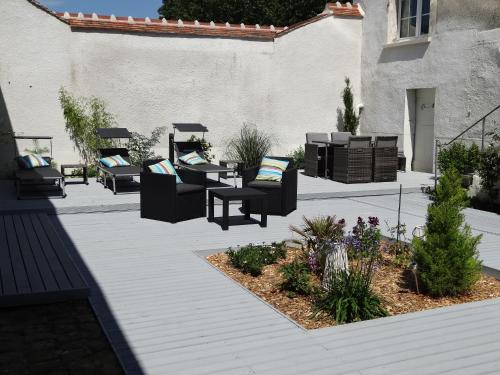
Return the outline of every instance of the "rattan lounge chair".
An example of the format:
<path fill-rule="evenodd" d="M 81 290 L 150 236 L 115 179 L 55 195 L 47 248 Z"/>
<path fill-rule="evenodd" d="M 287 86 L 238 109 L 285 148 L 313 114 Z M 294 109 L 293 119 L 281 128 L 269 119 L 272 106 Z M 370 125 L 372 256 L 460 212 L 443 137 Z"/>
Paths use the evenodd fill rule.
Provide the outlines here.
<path fill-rule="evenodd" d="M 177 172 L 183 183 L 177 184 L 175 175 L 160 174 L 152 173 L 147 166 L 155 164 L 163 160 L 162 158 L 157 160 L 148 160 L 143 165 L 143 171 L 141 175 L 140 200 L 141 217 L 151 219 L 173 223 L 206 216 L 206 189 L 204 185 L 205 176 L 201 173 L 185 169 L 178 169 Z"/>
<path fill-rule="evenodd" d="M 398 159 L 398 150 L 397 146 L 398 136 L 376 136 L 373 151 L 373 181 L 377 182 L 388 181 L 397 181 Z"/>
<path fill-rule="evenodd" d="M 15 159 L 19 168 L 14 174 L 17 199 L 31 199 L 53 197 L 66 198 L 65 185 L 65 178 L 59 171 L 52 167 L 52 157 L 42 157 L 50 166 L 31 168 L 27 169 L 20 161 L 21 156 L 16 155 Z M 14 136 L 15 140 L 21 139 L 32 140 L 50 140 L 50 153 L 52 156 L 52 137 L 48 136 Z"/>
<path fill-rule="evenodd" d="M 243 187 L 250 187 L 264 192 L 268 194 L 267 211 L 268 215 L 278 215 L 285 216 L 297 209 L 297 196 L 298 170 L 293 164 L 293 159 L 285 157 L 278 157 L 270 156 L 268 158 L 289 161 L 287 168 L 283 173 L 282 182 L 268 181 L 263 181 L 255 180 L 261 165 L 243 170 L 242 179 L 243 177 Z M 258 202 L 250 202 L 250 212 L 256 214 L 261 214 L 261 208 Z"/>
<path fill-rule="evenodd" d="M 133 178 L 140 175 L 141 167 L 132 165 L 128 166 L 112 167 L 108 167 L 104 165 L 98 160 L 97 170 L 98 168 L 97 181 L 102 183 L 106 189 L 108 180 L 110 179 L 112 183 L 112 188 L 115 195 L 117 194 L 117 182 L 127 182 L 129 185 L 134 182 Z M 103 139 L 128 139 L 132 136 L 126 128 L 102 128 L 97 130 L 99 136 Z M 101 148 L 99 151 L 99 159 L 106 157 L 118 155 L 131 164 L 129 152 L 126 148 Z"/>

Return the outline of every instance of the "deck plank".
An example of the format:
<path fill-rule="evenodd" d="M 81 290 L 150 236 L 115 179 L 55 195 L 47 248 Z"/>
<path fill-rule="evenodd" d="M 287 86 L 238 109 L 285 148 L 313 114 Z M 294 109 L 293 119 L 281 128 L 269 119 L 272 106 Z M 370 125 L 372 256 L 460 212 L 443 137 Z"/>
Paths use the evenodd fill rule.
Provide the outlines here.
<path fill-rule="evenodd" d="M 31 248 L 27 237 L 26 230 L 23 224 L 21 216 L 15 215 L 13 219 L 14 228 L 17 235 L 18 243 L 21 255 L 23 259 L 27 275 L 31 289 L 30 292 L 33 293 L 39 293 L 45 291 L 46 289 L 39 271 Z"/>
<path fill-rule="evenodd" d="M 7 238 L 7 234 L 5 228 L 5 218 L 2 216 L 0 216 L 0 276 L 1 282 L 0 295 L 11 295 L 17 292 L 10 254 Z"/>
<path fill-rule="evenodd" d="M 4 217 L 5 221 L 5 229 L 7 238 L 8 246 L 10 252 L 11 260 L 16 286 L 16 292 L 19 294 L 28 294 L 31 292 L 31 288 L 27 274 L 23 258 L 21 252 L 13 220 L 13 216 L 9 215 Z"/>

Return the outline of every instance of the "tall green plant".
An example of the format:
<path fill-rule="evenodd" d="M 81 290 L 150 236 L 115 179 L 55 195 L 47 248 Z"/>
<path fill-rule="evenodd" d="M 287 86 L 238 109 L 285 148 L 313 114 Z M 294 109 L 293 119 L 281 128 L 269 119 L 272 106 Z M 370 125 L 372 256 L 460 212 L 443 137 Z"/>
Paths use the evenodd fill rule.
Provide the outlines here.
<path fill-rule="evenodd" d="M 468 202 L 465 190 L 461 186 L 461 177 L 455 169 L 451 168 L 444 173 L 441 177 L 434 193 L 434 202 L 428 207 L 427 220 L 424 230 L 424 237 L 413 239 L 414 254 L 418 275 L 427 293 L 433 296 L 455 295 L 468 292 L 479 278 L 481 269 L 481 263 L 478 258 L 478 253 L 477 249 L 481 236 L 472 236 L 470 227 L 464 223 L 464 216 L 462 212 Z"/>
<path fill-rule="evenodd" d="M 109 128 L 115 126 L 115 121 L 113 115 L 106 110 L 106 106 L 103 100 L 95 97 L 86 98 L 82 97 L 79 98 L 75 97 L 65 89 L 61 88 L 59 92 L 59 99 L 63 112 L 66 123 L 66 130 L 74 144 L 74 146 L 79 153 L 84 162 L 88 165 L 94 165 L 98 155 L 98 149 L 112 146 L 112 142 L 108 140 L 104 140 L 97 136 L 97 128 Z"/>
<path fill-rule="evenodd" d="M 346 76 L 345 81 L 346 86 L 343 91 L 342 95 L 344 106 L 343 119 L 344 127 L 344 131 L 352 132 L 350 133 L 355 136 L 359 123 L 359 118 L 356 114 L 354 107 L 354 102 L 352 89 L 350 79 Z"/>
<path fill-rule="evenodd" d="M 227 147 L 227 155 L 232 159 L 241 160 L 244 164 L 245 167 L 253 167 L 259 165 L 261 160 L 264 156 L 268 155 L 272 148 L 272 140 L 271 135 L 248 124 L 244 124 L 239 133 L 229 140 Z"/>
<path fill-rule="evenodd" d="M 496 187 L 500 179 L 500 147 L 492 144 L 486 150 L 481 153 L 479 166 L 478 171 L 481 181 L 482 188 L 486 190 L 490 198 L 493 199 L 498 196 L 500 190 Z"/>
<path fill-rule="evenodd" d="M 441 149 L 438 155 L 438 165 L 440 170 L 444 172 L 454 167 L 460 174 L 465 174 L 474 172 L 478 168 L 480 159 L 480 153 L 479 148 L 475 143 L 468 147 L 462 142 L 455 142 L 449 146 Z"/>
<path fill-rule="evenodd" d="M 152 131 L 151 136 L 148 137 L 136 132 L 132 132 L 131 135 L 132 136 L 128 142 L 127 148 L 130 152 L 130 157 L 133 164 L 137 165 L 141 165 L 145 160 L 161 158 L 161 155 L 156 155 L 153 149 L 160 141 L 160 137 L 166 132 L 166 127 L 157 127 Z"/>

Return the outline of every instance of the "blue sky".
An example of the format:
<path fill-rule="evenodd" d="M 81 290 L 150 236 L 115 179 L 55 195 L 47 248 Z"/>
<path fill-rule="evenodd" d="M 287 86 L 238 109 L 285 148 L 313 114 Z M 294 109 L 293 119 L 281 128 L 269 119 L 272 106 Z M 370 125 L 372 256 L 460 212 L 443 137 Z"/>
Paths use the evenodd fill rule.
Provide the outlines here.
<path fill-rule="evenodd" d="M 94 13 L 106 15 L 113 14 L 117 16 L 151 17 L 157 18 L 158 14 L 157 10 L 162 4 L 162 0 L 38 0 L 43 4 L 52 10 L 62 12 L 66 11 L 73 12 Z"/>

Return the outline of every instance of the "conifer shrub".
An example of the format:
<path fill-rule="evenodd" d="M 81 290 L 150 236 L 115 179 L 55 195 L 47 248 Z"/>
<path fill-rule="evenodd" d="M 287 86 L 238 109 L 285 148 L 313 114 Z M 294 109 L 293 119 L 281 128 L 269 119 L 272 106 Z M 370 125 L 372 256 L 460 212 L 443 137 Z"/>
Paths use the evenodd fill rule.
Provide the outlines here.
<path fill-rule="evenodd" d="M 479 278 L 481 270 L 481 263 L 478 258 L 478 253 L 477 249 L 481 236 L 473 236 L 470 227 L 465 223 L 462 211 L 468 204 L 466 192 L 461 186 L 461 178 L 456 169 L 451 168 L 441 177 L 434 193 L 434 199 L 428 208 L 426 225 L 424 229 L 424 236 L 420 238 L 415 237 L 412 242 L 414 249 L 414 259 L 417 265 L 417 273 L 424 290 L 432 296 L 452 296 L 468 292 Z"/>

